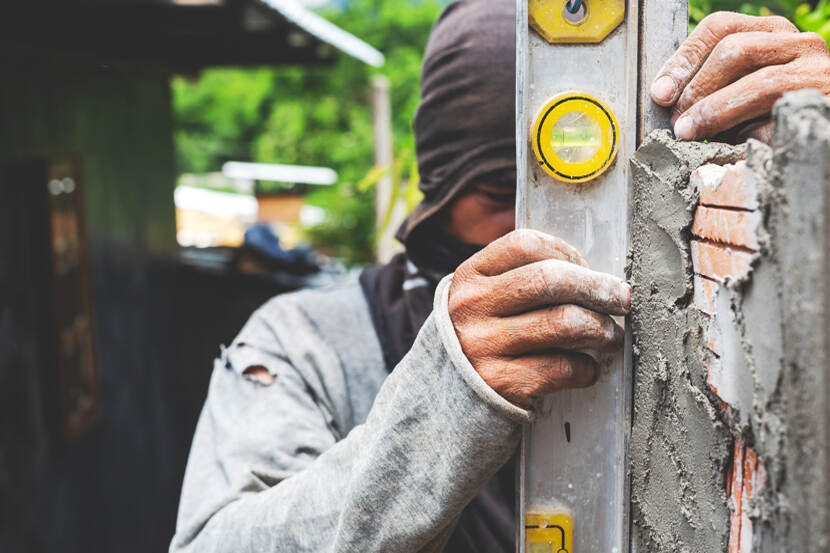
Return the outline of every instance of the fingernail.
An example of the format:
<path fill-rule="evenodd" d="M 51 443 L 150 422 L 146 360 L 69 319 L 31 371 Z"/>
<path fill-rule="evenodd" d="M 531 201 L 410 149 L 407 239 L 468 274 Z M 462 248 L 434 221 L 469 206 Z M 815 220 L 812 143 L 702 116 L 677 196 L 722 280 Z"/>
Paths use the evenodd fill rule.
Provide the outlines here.
<path fill-rule="evenodd" d="M 684 115 L 677 120 L 674 126 L 674 132 L 676 137 L 681 140 L 690 140 L 694 139 L 694 126 L 690 117 Z"/>
<path fill-rule="evenodd" d="M 623 282 L 621 286 L 622 288 L 621 298 L 622 300 L 622 307 L 627 313 L 630 309 L 632 289 L 629 283 Z"/>
<path fill-rule="evenodd" d="M 651 88 L 651 94 L 654 99 L 661 102 L 669 102 L 672 98 L 675 92 L 675 84 L 673 79 L 667 75 L 663 75 L 654 81 Z"/>

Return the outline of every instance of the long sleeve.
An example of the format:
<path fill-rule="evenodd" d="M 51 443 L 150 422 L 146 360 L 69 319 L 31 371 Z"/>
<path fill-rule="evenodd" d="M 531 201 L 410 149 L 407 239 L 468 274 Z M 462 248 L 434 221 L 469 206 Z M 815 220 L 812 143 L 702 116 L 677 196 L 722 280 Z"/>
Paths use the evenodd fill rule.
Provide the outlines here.
<path fill-rule="evenodd" d="M 278 343 L 243 344 L 249 360 L 220 359 L 215 366 L 208 397 L 195 434 L 184 483 L 176 534 L 170 552 L 362 551 L 391 553 L 441 551 L 460 513 L 485 482 L 509 459 L 519 440 L 522 424 L 530 421 L 532 414 L 507 402 L 486 385 L 463 354 L 447 312 L 449 276 L 438 286 L 433 314 L 428 318 L 410 351 L 383 384 L 366 419 L 343 436 L 320 394 L 282 352 Z M 244 368 L 253 362 L 264 365 L 276 379 L 268 386 L 245 377 Z"/>

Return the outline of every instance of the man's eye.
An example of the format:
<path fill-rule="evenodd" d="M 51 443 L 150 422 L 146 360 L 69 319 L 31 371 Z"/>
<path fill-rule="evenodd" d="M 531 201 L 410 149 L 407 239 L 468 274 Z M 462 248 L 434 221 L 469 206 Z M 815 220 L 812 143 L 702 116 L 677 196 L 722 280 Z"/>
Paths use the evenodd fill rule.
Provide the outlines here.
<path fill-rule="evenodd" d="M 481 192 L 490 199 L 499 202 L 514 202 L 516 195 L 514 190 L 508 191 L 494 191 L 482 190 Z"/>

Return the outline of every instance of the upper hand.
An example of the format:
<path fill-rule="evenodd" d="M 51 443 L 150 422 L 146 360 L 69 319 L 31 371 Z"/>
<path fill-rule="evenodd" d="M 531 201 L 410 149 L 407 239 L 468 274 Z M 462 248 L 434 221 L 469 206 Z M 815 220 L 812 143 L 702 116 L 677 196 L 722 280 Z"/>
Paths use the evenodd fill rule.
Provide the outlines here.
<path fill-rule="evenodd" d="M 651 94 L 655 102 L 664 106 L 674 106 L 672 119 L 676 138 L 687 140 L 709 138 L 747 121 L 768 117 L 773 105 L 785 92 L 805 88 L 815 88 L 826 94 L 830 93 L 830 54 L 823 38 L 815 33 L 800 32 L 788 19 L 779 16 L 757 17 L 728 12 L 718 12 L 707 16 L 666 63 L 652 83 Z M 769 142 L 773 123 L 763 120 L 742 132 L 743 137 L 754 137 Z"/>
<path fill-rule="evenodd" d="M 519 406 L 528 406 L 535 397 L 560 389 L 590 386 L 598 377 L 599 371 L 595 360 L 585 350 L 609 351 L 620 347 L 624 340 L 624 330 L 608 315 L 627 315 L 630 305 L 630 286 L 614 276 L 589 270 L 577 251 L 561 240 L 537 231 L 516 230 L 492 243 L 464 263 L 455 271 L 449 291 L 449 313 L 464 353 L 487 384 L 503 397 Z"/>

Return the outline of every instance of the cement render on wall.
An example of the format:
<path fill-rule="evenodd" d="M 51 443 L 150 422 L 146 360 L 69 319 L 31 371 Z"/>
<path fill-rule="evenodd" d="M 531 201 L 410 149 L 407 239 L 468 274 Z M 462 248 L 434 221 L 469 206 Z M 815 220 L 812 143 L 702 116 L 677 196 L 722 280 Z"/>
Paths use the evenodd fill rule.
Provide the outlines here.
<path fill-rule="evenodd" d="M 788 95 L 776 108 L 777 132 L 773 150 L 755 141 L 742 149 L 725 145 L 675 142 L 667 131 L 653 132 L 632 160 L 633 214 L 630 276 L 633 284 L 634 398 L 631 443 L 631 483 L 633 538 L 636 551 L 727 551 L 730 507 L 724 487 L 731 459 L 731 445 L 737 437 L 758 453 L 770 476 L 764 492 L 750 502 L 750 516 L 755 522 L 754 551 L 826 551 L 828 544 L 828 389 L 826 349 L 828 338 L 824 315 L 829 293 L 824 284 L 830 263 L 826 260 L 828 199 L 825 190 L 830 180 L 830 108 L 826 99 L 815 93 Z M 703 338 L 704 316 L 692 303 L 691 223 L 698 198 L 688 184 L 691 172 L 703 163 L 727 164 L 746 156 L 749 177 L 756 180 L 764 223 L 758 237 L 761 247 L 748 277 L 721 284 L 716 301 L 725 333 L 721 361 L 739 383 L 737 399 L 726 409 L 705 381 L 710 353 Z"/>
<path fill-rule="evenodd" d="M 759 502 L 759 514 L 763 522 L 758 551 L 765 552 L 783 551 L 824 552 L 830 548 L 830 403 L 830 380 L 828 376 L 828 346 L 830 342 L 830 327 L 827 320 L 830 292 L 828 288 L 830 229 L 830 100 L 817 92 L 804 91 L 788 95 L 775 108 L 776 130 L 770 176 L 772 187 L 768 203 L 768 224 L 770 240 L 767 256 L 777 271 L 781 310 L 782 363 L 776 385 L 756 409 L 757 418 L 767 423 L 758 434 L 758 453 L 770 460 L 770 490 Z M 755 336 L 748 332 L 747 338 L 752 344 L 763 343 L 764 335 Z M 758 363 L 762 357 L 749 354 L 750 359 Z M 751 299 L 744 295 L 744 306 Z"/>
<path fill-rule="evenodd" d="M 696 199 L 688 186 L 691 172 L 704 163 L 731 163 L 743 157 L 744 149 L 716 144 L 674 142 L 667 130 L 651 134 L 632 161 L 633 201 L 632 247 L 630 258 L 633 289 L 631 322 L 635 336 L 633 354 L 635 370 L 633 425 L 630 445 L 631 469 L 632 518 L 638 551 L 725 551 L 729 516 L 723 480 L 729 461 L 729 431 L 721 421 L 705 380 L 705 351 L 696 344 L 703 344 L 701 315 L 691 304 L 693 288 L 689 233 Z"/>

